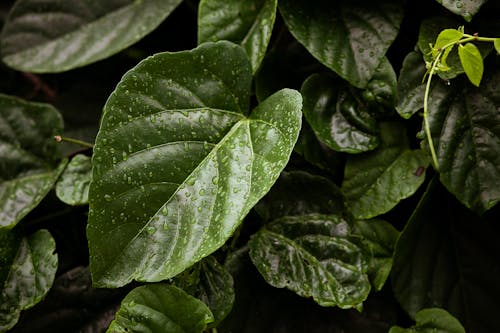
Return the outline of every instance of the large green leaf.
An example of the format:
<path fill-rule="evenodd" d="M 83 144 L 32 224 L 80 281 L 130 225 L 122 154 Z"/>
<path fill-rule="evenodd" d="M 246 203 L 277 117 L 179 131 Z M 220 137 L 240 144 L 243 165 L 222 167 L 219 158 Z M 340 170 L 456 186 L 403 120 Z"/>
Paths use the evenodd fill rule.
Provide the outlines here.
<path fill-rule="evenodd" d="M 489 0 L 470 0 L 466 1 L 460 0 L 435 0 L 446 8 L 453 13 L 461 16 L 467 21 L 471 21 L 473 16 L 479 11 L 482 5 Z"/>
<path fill-rule="evenodd" d="M 10 12 L 2 32 L 1 45 L 1 53 L 3 61 L 13 68 L 30 72 L 59 72 L 82 66 L 105 58 L 116 53 L 133 44 L 158 26 L 176 7 L 183 0 L 147 0 L 143 1 L 123 0 L 108 1 L 88 0 L 78 0 L 68 1 L 48 0 L 43 2 L 32 0 L 19 0 Z"/>
<path fill-rule="evenodd" d="M 330 75 L 313 74 L 304 83 L 301 89 L 302 94 L 304 98 L 304 115 L 319 139 L 334 150 L 351 153 L 357 153 L 374 149 L 379 144 L 378 129 L 378 125 L 373 115 L 369 113 L 366 105 L 360 103 L 356 97 L 346 85 L 341 84 Z"/>
<path fill-rule="evenodd" d="M 0 94 L 0 229 L 13 227 L 43 199 L 53 186 L 64 167 L 66 162 L 61 162 L 58 168 L 56 161 L 58 157 L 57 143 L 53 139 L 54 135 L 62 131 L 63 123 L 60 115 L 51 105 L 38 103 L 30 103 L 14 97 Z"/>
<path fill-rule="evenodd" d="M 0 254 L 5 255 L 11 259 L 2 263 L 0 279 L 1 290 L 0 297 L 0 331 L 3 332 L 8 330 L 16 324 L 20 316 L 20 312 L 33 306 L 42 300 L 52 285 L 57 268 L 58 260 L 57 254 L 54 253 L 55 249 L 55 241 L 47 230 L 41 230 L 27 237 L 20 237 L 16 235 L 11 231 L 4 230 L 0 230 Z"/>
<path fill-rule="evenodd" d="M 264 101 L 247 117 L 251 77 L 250 65 L 243 49 L 229 42 L 206 43 L 191 51 L 159 54 L 143 61 L 124 77 L 106 104 L 94 151 L 93 164 L 93 178 L 89 193 L 90 211 L 87 233 L 89 241 L 91 269 L 94 283 L 99 286 L 121 286 L 134 279 L 145 281 L 158 281 L 174 276 L 223 245 L 249 211 L 268 190 L 278 177 L 288 160 L 298 136 L 301 120 L 301 97 L 298 92 L 287 89 L 281 90 Z"/>
<path fill-rule="evenodd" d="M 202 0 L 199 5 L 198 16 L 198 44 L 210 41 L 228 40 L 240 44 L 245 50 L 249 57 L 253 73 L 257 71 L 264 56 L 270 39 L 276 15 L 277 0 L 249 0 L 245 1 L 235 0 Z"/>
<path fill-rule="evenodd" d="M 313 56 L 355 86 L 361 88 L 365 87 L 381 62 L 387 50 L 397 35 L 403 16 L 403 9 L 402 2 L 397 0 L 363 1 L 358 0 L 324 1 L 294 0 L 282 0 L 279 4 L 280 11 L 290 31 L 299 42 L 304 45 Z"/>
<path fill-rule="evenodd" d="M 189 295 L 182 290 L 174 286 L 163 284 L 155 284 L 138 287 L 131 291 L 124 299 L 118 312 L 114 320 L 107 331 L 109 333 L 143 332 L 154 333 L 200 333 L 204 331 L 208 323 L 214 320 L 213 315 L 205 304 L 199 300 Z"/>
<path fill-rule="evenodd" d="M 421 53 L 415 50 L 409 53 L 405 58 L 398 78 L 397 93 L 397 99 L 396 110 L 403 118 L 408 119 L 419 110 L 423 109 L 425 88 L 425 83 L 422 81 L 427 70 Z"/>
<path fill-rule="evenodd" d="M 425 194 L 397 242 L 392 273 L 392 284 L 395 295 L 405 310 L 413 317 L 421 309 L 428 307 L 443 307 L 463 323 L 467 332 L 497 332 L 498 322 L 491 319 L 499 313 L 500 286 L 497 278 L 500 271 L 500 246 L 497 237 L 500 231 L 498 222 L 499 210 L 492 211 L 489 216 L 481 219 L 463 206 L 439 184 L 436 178 Z"/>
<path fill-rule="evenodd" d="M 277 220 L 267 225 L 252 237 L 249 243 L 251 259 L 265 280 L 273 286 L 280 288 L 287 288 L 304 297 L 313 297 L 316 302 L 323 306 L 338 306 L 342 308 L 358 307 L 366 298 L 370 290 L 370 283 L 366 273 L 367 263 L 362 251 L 357 245 L 350 240 L 351 232 L 349 224 L 340 215 L 322 215 L 315 214 L 295 217 L 285 217 Z"/>
<path fill-rule="evenodd" d="M 392 209 L 399 201 L 412 195 L 425 180 L 425 169 L 429 163 L 426 154 L 420 150 L 410 150 L 405 128 L 398 122 L 381 123 L 382 144 L 376 151 L 348 157 L 346 164 L 342 189 L 347 199 L 347 203 L 353 215 L 359 219 L 365 219 L 375 217 Z"/>
<path fill-rule="evenodd" d="M 91 158 L 81 154 L 74 156 L 65 169 L 56 185 L 56 194 L 60 200 L 70 205 L 83 205 L 88 204 L 88 194 L 91 177 Z"/>
<path fill-rule="evenodd" d="M 404 329 L 400 327 L 395 326 L 390 329 L 389 333 L 418 333 L 416 332 L 425 333 L 465 333 L 465 330 L 458 320 L 444 310 L 439 308 L 428 308 L 420 311 L 415 315 L 416 325 L 408 329 Z"/>

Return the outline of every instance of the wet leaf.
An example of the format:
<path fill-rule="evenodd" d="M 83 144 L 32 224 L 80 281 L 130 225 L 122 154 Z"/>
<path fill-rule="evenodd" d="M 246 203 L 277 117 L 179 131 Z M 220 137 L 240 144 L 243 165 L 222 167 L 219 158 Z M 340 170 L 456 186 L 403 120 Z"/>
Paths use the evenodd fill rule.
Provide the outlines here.
<path fill-rule="evenodd" d="M 87 231 L 90 249 L 90 266 L 96 286 L 121 286 L 134 279 L 142 281 L 157 281 L 172 277 L 222 246 L 249 211 L 268 190 L 278 177 L 288 160 L 298 136 L 301 120 L 301 98 L 298 92 L 287 89 L 281 90 L 264 101 L 247 118 L 251 77 L 250 65 L 242 48 L 228 42 L 205 43 L 192 51 L 159 54 L 143 61 L 124 77 L 106 104 L 94 151 L 93 164 L 93 176 L 89 196 L 90 205 L 89 224 Z"/>
<path fill-rule="evenodd" d="M 72 158 L 72 159 L 65 169 L 56 185 L 56 194 L 60 200 L 69 205 L 83 205 L 88 204 L 88 194 L 91 177 L 91 158 L 80 154 Z"/>
<path fill-rule="evenodd" d="M 363 93 L 363 97 L 369 104 L 378 104 L 392 110 L 395 103 L 397 91 L 397 80 L 395 72 L 387 57 L 384 57 L 366 87 L 366 89 Z"/>
<path fill-rule="evenodd" d="M 424 102 L 425 84 L 422 80 L 427 70 L 422 55 L 419 51 L 412 51 L 405 57 L 401 71 L 398 80 L 397 91 L 398 101 L 396 105 L 396 109 L 401 117 L 408 119 L 419 110 L 423 109 Z"/>
<path fill-rule="evenodd" d="M 465 330 L 458 320 L 444 310 L 439 308 L 428 308 L 420 311 L 415 315 L 416 325 L 408 329 L 404 329 L 400 327 L 395 326 L 390 329 L 389 333 L 416 333 L 414 332 L 431 333 L 439 332 L 448 333 L 465 333 Z"/>
<path fill-rule="evenodd" d="M 183 0 L 152 0 L 144 1 L 122 0 L 111 1 L 83 0 L 64 1 L 50 0 L 41 2 L 33 0 L 19 0 L 11 10 L 2 32 L 1 45 L 1 55 L 4 62 L 10 66 L 19 70 L 31 72 L 60 72 L 85 65 L 108 57 L 124 49 L 139 40 L 158 26 L 176 7 Z"/>
<path fill-rule="evenodd" d="M 441 4 L 447 9 L 453 13 L 462 16 L 467 22 L 471 21 L 473 17 L 480 9 L 483 4 L 487 2 L 487 0 L 467 0 L 469 1 L 461 0 L 435 0 Z"/>

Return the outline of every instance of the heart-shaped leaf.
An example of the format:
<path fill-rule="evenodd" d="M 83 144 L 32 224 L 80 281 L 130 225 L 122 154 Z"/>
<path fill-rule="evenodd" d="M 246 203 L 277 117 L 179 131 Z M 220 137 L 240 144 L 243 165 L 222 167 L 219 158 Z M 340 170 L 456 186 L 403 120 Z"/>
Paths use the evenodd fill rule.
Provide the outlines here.
<path fill-rule="evenodd" d="M 397 0 L 362 1 L 356 0 L 328 1 L 284 0 L 279 3 L 280 11 L 290 31 L 299 42 L 304 45 L 311 54 L 321 62 L 353 85 L 361 88 L 365 87 L 379 66 L 387 50 L 397 35 L 403 16 L 403 9 L 402 2 Z"/>
<path fill-rule="evenodd" d="M 390 329 L 389 333 L 412 333 L 416 332 L 429 333 L 441 332 L 446 333 L 465 333 L 465 330 L 458 320 L 451 315 L 445 310 L 438 308 L 427 308 L 429 309 L 424 309 L 418 312 L 415 316 L 416 325 L 408 329 L 404 329 L 395 325 Z"/>
<path fill-rule="evenodd" d="M 480 9 L 483 4 L 487 2 L 487 0 L 470 0 L 466 1 L 460 0 L 435 0 L 440 4 L 453 13 L 462 16 L 467 22 L 471 21 L 473 17 Z"/>
<path fill-rule="evenodd" d="M 134 279 L 145 281 L 157 281 L 172 277 L 222 246 L 249 211 L 270 188 L 287 162 L 297 139 L 301 122 L 301 97 L 298 92 L 287 89 L 281 90 L 264 101 L 247 118 L 251 78 L 250 66 L 243 48 L 228 42 L 205 43 L 192 51 L 159 54 L 143 61 L 124 77 L 106 104 L 94 150 L 93 165 L 93 178 L 89 193 L 90 211 L 87 232 L 90 250 L 90 263 L 94 283 L 99 286 L 121 286 Z"/>
<path fill-rule="evenodd" d="M 80 0 L 65 1 L 49 0 L 41 2 L 34 0 L 19 0 L 12 9 L 3 28 L 0 48 L 3 61 L 10 66 L 19 70 L 31 72 L 59 72 L 82 66 L 103 59 L 124 49 L 137 41 L 154 29 L 180 4 L 183 0 L 153 0 L 143 1 L 121 0 L 114 1 Z"/>
<path fill-rule="evenodd" d="M 60 173 L 65 168 L 66 160 L 57 165 L 58 152 L 57 143 L 53 140 L 54 135 L 62 131 L 63 123 L 60 115 L 51 105 L 39 103 L 30 103 L 14 97 L 0 94 L 0 228 L 12 228 L 28 213 L 37 206 L 54 185 Z"/>
<path fill-rule="evenodd" d="M 276 15 L 277 0 L 249 0 L 245 1 L 235 0 L 202 0 L 199 5 L 198 16 L 198 44 L 210 41 L 228 40 L 240 44 L 245 50 L 249 57 L 253 72 L 255 73 L 259 67 L 261 62 L 264 57 L 271 35 Z"/>
<path fill-rule="evenodd" d="M 360 248 L 350 240 L 351 232 L 349 224 L 342 217 L 335 215 L 319 215 L 315 214 L 292 217 L 285 217 L 277 220 L 267 225 L 252 237 L 249 243 L 251 259 L 265 280 L 273 286 L 280 288 L 287 288 L 304 297 L 313 297 L 316 302 L 323 306 L 338 306 L 342 308 L 358 307 L 366 298 L 370 290 L 370 284 L 366 273 L 367 263 Z"/>
<path fill-rule="evenodd" d="M 88 204 L 88 194 L 91 177 L 91 162 L 90 158 L 81 154 L 74 156 L 65 169 L 56 185 L 56 194 L 60 200 L 69 205 L 83 205 Z"/>
<path fill-rule="evenodd" d="M 357 153 L 374 149 L 379 144 L 378 131 L 378 125 L 373 115 L 368 112 L 368 108 L 357 100 L 350 89 L 346 86 L 341 84 L 330 75 L 326 75 L 314 74 L 305 81 L 301 89 L 304 100 L 304 114 L 307 120 L 320 140 L 334 150 L 351 153 Z"/>
<path fill-rule="evenodd" d="M 2 265 L 0 268 L 0 285 L 1 289 L 0 298 L 0 331 L 4 332 L 10 329 L 17 323 L 21 311 L 29 308 L 41 301 L 52 286 L 57 268 L 58 262 L 57 254 L 54 253 L 55 249 L 55 241 L 47 230 L 40 230 L 27 237 L 19 237 L 14 232 L 5 230 L 0 230 L 0 254 L 2 254 Z"/>
<path fill-rule="evenodd" d="M 389 211 L 401 200 L 410 196 L 418 189 L 425 179 L 424 171 L 429 162 L 425 153 L 420 150 L 410 150 L 405 130 L 399 123 L 381 123 L 382 144 L 378 149 L 372 152 L 348 157 L 346 164 L 342 189 L 347 199 L 348 205 L 353 216 L 359 219 L 365 219 L 374 217 Z"/>
<path fill-rule="evenodd" d="M 213 322 L 214 318 L 207 306 L 199 300 L 189 295 L 182 290 L 172 285 L 160 284 L 154 284 L 138 287 L 131 291 L 124 299 L 119 310 L 116 315 L 115 319 L 108 328 L 107 333 L 141 332 L 160 333 L 169 332 L 174 333 L 200 333 L 204 331 L 208 323 Z"/>

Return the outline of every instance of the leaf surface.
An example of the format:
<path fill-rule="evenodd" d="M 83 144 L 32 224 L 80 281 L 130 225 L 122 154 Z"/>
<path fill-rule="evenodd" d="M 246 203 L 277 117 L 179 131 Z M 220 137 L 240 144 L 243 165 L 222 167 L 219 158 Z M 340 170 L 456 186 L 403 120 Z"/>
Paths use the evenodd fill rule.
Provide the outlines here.
<path fill-rule="evenodd" d="M 481 81 L 483 74 L 484 66 L 482 57 L 480 52 L 476 46 L 471 43 L 467 43 L 467 44 L 459 46 L 458 51 L 459 58 L 463 68 L 465 72 L 471 83 L 478 87 Z"/>
<path fill-rule="evenodd" d="M 423 108 L 424 102 L 425 84 L 422 80 L 427 70 L 422 55 L 419 51 L 411 51 L 405 58 L 398 78 L 397 93 L 397 100 L 396 109 L 400 116 L 406 119 L 410 118 L 414 114 Z"/>
<path fill-rule="evenodd" d="M 439 3 L 444 7 L 453 13 L 462 16 L 467 22 L 471 21 L 473 17 L 480 9 L 483 4 L 487 2 L 487 0 L 471 0 L 467 1 L 459 0 L 435 0 Z"/>
<path fill-rule="evenodd" d="M 83 205 L 88 204 L 88 194 L 91 177 L 91 158 L 81 154 L 74 156 L 65 169 L 56 185 L 56 194 L 60 200 L 69 205 Z"/>
<path fill-rule="evenodd" d="M 154 284 L 138 287 L 131 291 L 123 300 L 121 306 L 116 315 L 115 319 L 106 332 L 111 333 L 140 332 L 161 333 L 165 332 L 178 333 L 200 333 L 204 331 L 208 324 L 214 320 L 213 315 L 205 304 L 199 300 L 189 295 L 182 290 L 174 286 L 163 284 Z"/>
<path fill-rule="evenodd" d="M 301 97 L 298 92 L 287 89 L 281 90 L 264 101 L 247 117 L 251 76 L 250 65 L 242 48 L 228 42 L 205 43 L 192 51 L 159 54 L 143 61 L 124 77 L 106 104 L 94 151 L 93 164 L 93 178 L 89 192 L 90 209 L 88 235 L 91 259 L 90 263 L 94 284 L 101 286 L 121 286 L 134 279 L 142 281 L 157 281 L 172 277 L 219 248 L 231 235 L 248 212 L 269 189 L 278 177 L 288 160 L 298 136 L 301 120 Z"/>
<path fill-rule="evenodd" d="M 395 326 L 390 329 L 389 333 L 413 333 L 417 332 L 428 333 L 434 333 L 438 332 L 449 333 L 465 333 L 465 330 L 458 320 L 451 315 L 445 310 L 438 308 L 428 308 L 420 311 L 415 315 L 416 325 L 408 329 L 404 329 L 400 327 Z"/>
<path fill-rule="evenodd" d="M 89 0 L 81 0 L 65 1 L 49 0 L 41 2 L 33 0 L 19 0 L 10 12 L 2 32 L 1 45 L 1 53 L 3 61 L 10 66 L 23 71 L 43 73 L 48 72 L 61 72 L 88 64 L 108 57 L 122 50 L 136 42 L 154 29 L 180 4 L 182 0 L 147 0 L 143 1 L 123 0 L 107 1 Z"/>

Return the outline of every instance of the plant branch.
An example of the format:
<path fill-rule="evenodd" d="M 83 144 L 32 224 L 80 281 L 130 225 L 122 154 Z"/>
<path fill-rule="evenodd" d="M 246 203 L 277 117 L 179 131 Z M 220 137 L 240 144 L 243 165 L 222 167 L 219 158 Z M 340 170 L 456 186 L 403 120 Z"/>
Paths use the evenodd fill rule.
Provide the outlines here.
<path fill-rule="evenodd" d="M 55 135 L 54 138 L 56 142 L 66 142 L 76 144 L 86 148 L 91 148 L 91 149 L 95 146 L 92 144 L 81 140 L 65 137 L 63 137 L 59 135 Z"/>

